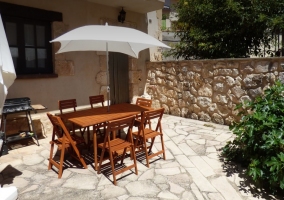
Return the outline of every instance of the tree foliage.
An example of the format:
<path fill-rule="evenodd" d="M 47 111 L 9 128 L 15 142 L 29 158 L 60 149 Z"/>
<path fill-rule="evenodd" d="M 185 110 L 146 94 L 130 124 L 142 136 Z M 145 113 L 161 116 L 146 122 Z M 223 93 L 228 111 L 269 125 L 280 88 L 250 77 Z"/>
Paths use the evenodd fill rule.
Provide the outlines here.
<path fill-rule="evenodd" d="M 236 107 L 242 117 L 240 122 L 236 122 L 230 126 L 230 130 L 232 130 L 236 137 L 233 141 L 229 141 L 226 146 L 223 147 L 222 155 L 229 160 L 241 163 L 247 167 L 247 174 L 255 181 L 264 187 L 270 188 L 275 191 L 284 191 L 284 110 L 284 85 L 278 80 L 272 87 L 264 91 L 264 95 L 257 97 L 254 101 L 242 103 Z"/>
<path fill-rule="evenodd" d="M 182 57 L 186 59 L 203 59 L 226 58 L 234 58 L 247 57 L 251 55 L 261 56 L 264 52 L 271 53 L 270 46 L 274 33 L 284 28 L 284 0 L 179 0 L 175 6 L 177 14 L 178 20 L 173 27 L 181 41 L 178 45 L 170 51 L 170 54 L 177 58 Z"/>

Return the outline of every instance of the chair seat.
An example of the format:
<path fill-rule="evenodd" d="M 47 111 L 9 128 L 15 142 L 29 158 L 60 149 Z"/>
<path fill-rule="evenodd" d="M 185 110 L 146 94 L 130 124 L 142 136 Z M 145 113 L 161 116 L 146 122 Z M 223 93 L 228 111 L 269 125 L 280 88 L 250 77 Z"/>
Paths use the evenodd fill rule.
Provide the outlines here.
<path fill-rule="evenodd" d="M 155 137 L 159 135 L 161 135 L 161 133 L 156 131 L 154 131 L 150 129 L 146 129 L 148 128 L 144 129 L 145 139 L 149 139 Z M 139 133 L 138 131 L 136 132 L 131 133 L 134 135 L 132 136 L 138 137 Z M 139 136 L 142 137 L 142 135 Z"/>
<path fill-rule="evenodd" d="M 119 138 L 117 138 L 115 139 L 110 141 L 110 147 L 111 145 L 112 151 L 117 152 L 117 151 L 128 147 L 132 145 L 131 143 Z M 99 149 L 100 148 L 103 148 L 104 144 L 105 143 L 102 143 L 98 144 Z M 106 142 L 106 147 L 104 148 L 109 149 L 109 144 L 107 143 Z"/>

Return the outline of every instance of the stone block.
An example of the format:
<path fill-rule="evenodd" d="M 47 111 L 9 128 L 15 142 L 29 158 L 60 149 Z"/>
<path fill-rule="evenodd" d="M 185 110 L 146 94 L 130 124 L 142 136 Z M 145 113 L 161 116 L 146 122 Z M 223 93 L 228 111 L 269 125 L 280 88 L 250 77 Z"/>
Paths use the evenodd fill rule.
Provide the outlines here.
<path fill-rule="evenodd" d="M 206 78 L 213 77 L 213 71 L 212 66 L 207 66 L 203 68 L 201 72 L 203 78 Z"/>
<path fill-rule="evenodd" d="M 214 75 L 225 76 L 231 76 L 233 71 L 231 70 L 233 69 L 217 69 L 219 70 L 214 70 Z"/>
<path fill-rule="evenodd" d="M 107 71 L 107 66 L 106 55 L 99 55 L 99 59 L 100 71 L 104 71 L 103 72 Z"/>
<path fill-rule="evenodd" d="M 227 66 L 226 62 L 220 62 L 222 61 L 218 62 L 214 65 L 213 64 L 213 69 L 226 69 L 227 67 Z"/>
<path fill-rule="evenodd" d="M 261 87 L 259 87 L 255 89 L 250 89 L 248 92 L 250 97 L 254 98 L 253 99 L 257 97 L 258 96 L 259 96 L 263 93 L 263 89 L 262 91 Z"/>
<path fill-rule="evenodd" d="M 167 73 L 175 76 L 177 73 L 176 74 L 176 69 L 170 65 L 170 67 L 165 69 L 167 70 L 166 71 Z"/>
<path fill-rule="evenodd" d="M 227 115 L 231 112 L 231 108 L 230 110 L 226 105 L 221 105 L 217 104 L 217 108 L 218 114 L 224 117 L 229 116 Z"/>
<path fill-rule="evenodd" d="M 200 89 L 199 87 L 198 94 L 199 96 L 203 96 L 210 97 L 212 96 L 212 91 L 213 93 L 212 88 L 213 87 L 209 84 L 204 84 Z"/>
<path fill-rule="evenodd" d="M 277 62 L 265 61 L 259 61 L 261 62 L 256 62 L 255 67 L 255 73 L 262 73 L 271 72 L 277 70 L 278 66 L 278 63 Z"/>
<path fill-rule="evenodd" d="M 204 108 L 208 107 L 211 103 L 212 102 L 211 98 L 205 97 L 197 97 L 197 103 L 200 107 Z"/>
<path fill-rule="evenodd" d="M 254 62 L 252 61 L 243 61 L 245 62 L 241 62 L 239 63 L 240 67 L 240 70 L 242 74 L 252 74 L 250 73 L 254 72 L 254 68 L 253 65 L 254 67 Z"/>
<path fill-rule="evenodd" d="M 129 87 L 130 91 L 129 89 L 129 92 L 133 98 L 135 96 L 140 96 L 139 93 L 139 86 L 136 84 L 130 84 Z"/>
<path fill-rule="evenodd" d="M 228 103 L 228 99 L 226 95 L 218 94 L 219 93 L 214 93 L 213 98 L 213 102 L 215 102 L 221 104 L 227 104 Z"/>
<path fill-rule="evenodd" d="M 232 76 L 234 76 L 234 77 L 239 75 L 239 70 L 237 69 L 232 69 Z"/>
<path fill-rule="evenodd" d="M 64 60 L 66 61 L 55 61 L 55 73 L 59 75 L 57 76 L 74 76 L 75 72 L 74 74 L 74 68 L 73 61 L 68 61 Z"/>
<path fill-rule="evenodd" d="M 283 84 L 284 82 L 284 72 L 279 72 L 279 79 Z"/>
<path fill-rule="evenodd" d="M 233 61 L 227 61 L 227 68 L 229 68 L 235 70 L 233 69 L 238 69 L 239 67 L 239 62 Z"/>
<path fill-rule="evenodd" d="M 107 86 L 107 72 L 105 71 L 99 71 L 101 72 L 97 73 L 96 77 L 96 81 L 99 85 L 106 86 Z"/>
<path fill-rule="evenodd" d="M 128 63 L 129 61 L 129 70 L 137 70 L 138 68 L 138 59 L 134 58 L 133 58 L 129 56 Z M 148 66 L 149 65 L 151 64 L 149 63 L 147 63 L 147 65 L 147 69 L 149 67 L 149 68 L 152 66 Z"/>
<path fill-rule="evenodd" d="M 180 73 L 179 73 L 177 76 L 179 81 L 184 81 L 184 77 L 185 79 L 184 74 Z"/>
<path fill-rule="evenodd" d="M 224 120 L 223 117 L 216 113 L 215 112 L 212 116 L 212 122 L 219 124 L 224 124 Z"/>
<path fill-rule="evenodd" d="M 104 98 L 107 99 L 107 86 L 101 86 L 100 90 L 100 94 L 104 95 Z"/>
<path fill-rule="evenodd" d="M 210 122 L 211 120 L 211 118 L 209 114 L 202 111 L 203 112 L 198 113 L 199 119 L 199 120 L 207 122 Z"/>
<path fill-rule="evenodd" d="M 165 109 L 164 112 L 165 114 L 169 114 L 169 109 L 170 111 L 169 107 L 165 104 L 161 104 L 163 105 L 161 107 Z"/>
<path fill-rule="evenodd" d="M 244 95 L 247 94 L 245 93 L 247 92 L 240 87 L 236 86 L 231 89 L 231 90 L 234 95 L 238 98 L 239 98 Z"/>
<path fill-rule="evenodd" d="M 140 70 L 136 71 L 129 71 L 129 75 L 130 81 L 128 82 L 138 84 L 141 82 L 142 76 L 142 71 Z"/>
<path fill-rule="evenodd" d="M 245 87 L 250 88 L 258 86 L 262 84 L 262 80 L 264 75 L 262 74 L 249 74 L 251 75 L 247 75 L 246 78 L 245 76 L 243 80 L 244 84 Z"/>
<path fill-rule="evenodd" d="M 170 107 L 170 114 L 176 116 L 181 116 L 181 111 L 179 107 L 177 106 L 172 106 L 174 107 Z"/>
<path fill-rule="evenodd" d="M 226 76 L 226 82 L 228 86 L 233 86 L 235 83 L 235 79 L 229 76 Z"/>
<path fill-rule="evenodd" d="M 58 21 L 54 21 L 53 23 L 52 21 L 52 34 L 53 38 L 56 38 L 62 35 L 62 34 L 66 33 L 66 32 L 68 28 L 69 27 L 62 22 Z"/>

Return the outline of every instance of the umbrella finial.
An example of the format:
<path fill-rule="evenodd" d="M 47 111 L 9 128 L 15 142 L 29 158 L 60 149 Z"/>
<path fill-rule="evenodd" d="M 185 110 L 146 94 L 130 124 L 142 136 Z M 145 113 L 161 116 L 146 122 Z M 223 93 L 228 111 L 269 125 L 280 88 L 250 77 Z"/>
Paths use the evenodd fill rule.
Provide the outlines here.
<path fill-rule="evenodd" d="M 108 26 L 108 23 L 106 21 L 105 26 Z"/>

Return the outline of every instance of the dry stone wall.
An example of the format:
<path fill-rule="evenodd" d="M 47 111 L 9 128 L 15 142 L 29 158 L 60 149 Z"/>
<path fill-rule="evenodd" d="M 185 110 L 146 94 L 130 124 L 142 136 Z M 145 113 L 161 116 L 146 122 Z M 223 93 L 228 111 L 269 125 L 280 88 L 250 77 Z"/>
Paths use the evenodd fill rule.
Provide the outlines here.
<path fill-rule="evenodd" d="M 257 96 L 262 94 L 264 89 L 268 87 L 278 79 L 284 82 L 284 58 L 250 58 L 248 59 L 229 59 L 180 61 L 152 62 L 147 62 L 147 75 L 146 92 L 151 96 L 154 108 L 164 107 L 166 113 L 177 116 L 228 125 L 233 121 L 238 121 L 239 117 L 234 109 L 237 104 L 246 100 L 252 100 Z"/>

